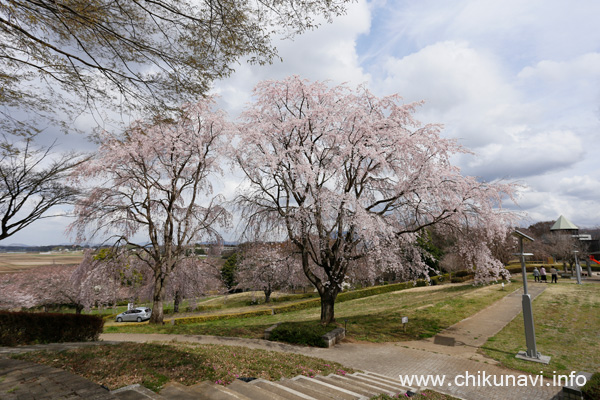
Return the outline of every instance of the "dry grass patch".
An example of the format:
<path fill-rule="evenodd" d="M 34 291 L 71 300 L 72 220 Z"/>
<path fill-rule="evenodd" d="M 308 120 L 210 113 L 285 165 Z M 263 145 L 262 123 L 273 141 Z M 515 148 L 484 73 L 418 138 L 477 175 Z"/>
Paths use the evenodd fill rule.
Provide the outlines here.
<path fill-rule="evenodd" d="M 187 385 L 191 385 L 206 380 L 225 385 L 240 377 L 251 377 L 273 380 L 300 375 L 312 376 L 336 373 L 340 374 L 353 373 L 354 370 L 344 367 L 340 364 L 316 358 L 287 353 L 279 353 L 241 347 L 213 345 L 173 344 L 151 344 L 121 343 L 123 344 L 95 346 L 60 352 L 35 352 L 18 355 L 14 357 L 66 370 L 112 389 L 138 383 L 156 391 L 160 390 L 168 381 L 174 381 Z"/>

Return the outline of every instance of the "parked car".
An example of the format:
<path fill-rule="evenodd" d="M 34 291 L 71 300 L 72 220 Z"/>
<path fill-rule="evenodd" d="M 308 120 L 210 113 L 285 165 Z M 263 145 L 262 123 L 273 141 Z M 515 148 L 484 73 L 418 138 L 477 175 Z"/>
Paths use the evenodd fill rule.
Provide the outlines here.
<path fill-rule="evenodd" d="M 130 321 L 134 321 L 141 322 L 150 319 L 152 312 L 151 308 L 140 307 L 136 307 L 138 308 L 131 309 L 117 315 L 115 320 L 118 322 Z"/>

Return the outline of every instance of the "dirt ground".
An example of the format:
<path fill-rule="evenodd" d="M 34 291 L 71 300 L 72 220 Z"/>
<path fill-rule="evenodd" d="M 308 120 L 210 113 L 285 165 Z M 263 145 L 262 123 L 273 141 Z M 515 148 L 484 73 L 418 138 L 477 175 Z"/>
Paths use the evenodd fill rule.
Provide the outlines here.
<path fill-rule="evenodd" d="M 21 271 L 44 265 L 60 264 L 71 265 L 79 264 L 83 258 L 83 252 L 64 253 L 60 253 L 0 253 L 0 274 Z"/>

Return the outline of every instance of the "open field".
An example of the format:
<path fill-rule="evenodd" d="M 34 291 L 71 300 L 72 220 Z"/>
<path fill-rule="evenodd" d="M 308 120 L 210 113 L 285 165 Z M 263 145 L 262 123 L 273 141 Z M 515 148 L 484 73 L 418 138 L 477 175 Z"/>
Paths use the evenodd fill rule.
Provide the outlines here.
<path fill-rule="evenodd" d="M 0 274 L 5 273 L 22 271 L 44 265 L 60 264 L 71 265 L 79 264 L 83 258 L 83 252 L 61 253 L 0 253 Z"/>
<path fill-rule="evenodd" d="M 500 332 L 488 340 L 481 349 L 484 354 L 497 360 L 507 367 L 537 374 L 543 371 L 544 375 L 551 378 L 556 370 L 557 375 L 575 371 L 600 372 L 600 283 L 585 283 L 577 286 L 574 281 L 559 279 L 559 284 L 549 284 L 546 290 L 534 300 L 533 307 L 537 349 L 543 355 L 552 356 L 550 364 L 546 365 L 515 359 L 516 352 L 526 349 L 523 318 L 521 313 Z"/>

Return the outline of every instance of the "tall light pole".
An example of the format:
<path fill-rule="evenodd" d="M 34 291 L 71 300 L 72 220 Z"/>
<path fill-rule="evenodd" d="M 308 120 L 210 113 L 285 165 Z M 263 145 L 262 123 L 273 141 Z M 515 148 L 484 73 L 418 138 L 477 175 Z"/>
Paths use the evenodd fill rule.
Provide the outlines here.
<path fill-rule="evenodd" d="M 578 255 L 576 254 L 580 251 L 577 250 L 575 250 L 573 251 L 575 260 L 576 276 L 577 284 L 582 284 L 581 279 L 581 268 L 578 259 Z"/>
<path fill-rule="evenodd" d="M 543 356 L 537 351 L 535 335 L 531 297 L 528 293 L 527 282 L 527 275 L 525 261 L 525 256 L 530 256 L 534 254 L 530 253 L 525 253 L 524 250 L 523 240 L 534 241 L 534 239 L 523 233 L 517 230 L 512 234 L 519 239 L 519 253 L 514 254 L 520 256 L 522 270 L 524 294 L 522 296 L 522 304 L 527 351 L 520 351 L 516 356 L 517 358 L 525 360 L 547 364 L 550 362 L 550 356 Z"/>

